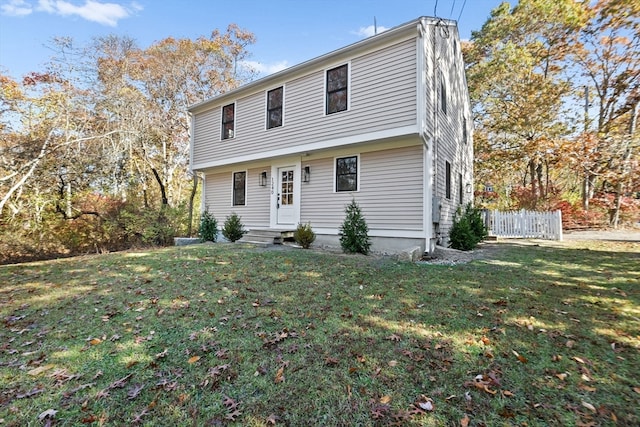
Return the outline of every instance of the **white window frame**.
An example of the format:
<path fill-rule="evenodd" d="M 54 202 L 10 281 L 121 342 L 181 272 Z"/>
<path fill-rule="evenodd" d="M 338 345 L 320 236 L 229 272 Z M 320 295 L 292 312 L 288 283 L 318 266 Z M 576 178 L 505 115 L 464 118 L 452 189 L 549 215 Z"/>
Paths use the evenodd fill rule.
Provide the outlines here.
<path fill-rule="evenodd" d="M 219 136 L 221 141 L 231 140 L 237 138 L 237 119 L 238 115 L 237 102 L 236 101 L 222 105 L 221 105 L 220 109 L 221 115 L 220 119 L 221 131 Z M 228 106 L 230 105 L 234 105 L 234 123 L 233 136 L 227 138 L 223 138 L 224 128 L 224 107 Z"/>
<path fill-rule="evenodd" d="M 337 114 L 343 113 L 351 110 L 351 89 L 352 85 L 351 78 L 352 66 L 351 61 L 347 61 L 349 62 L 335 64 L 325 69 L 323 75 L 323 116 L 331 116 Z M 332 70 L 339 67 L 347 65 L 347 106 L 346 110 L 339 111 L 332 113 L 327 114 L 327 73 Z"/>
<path fill-rule="evenodd" d="M 244 207 L 248 206 L 248 185 L 249 177 L 248 170 L 243 170 L 231 171 L 231 208 L 240 207 Z M 245 172 L 245 176 L 244 191 L 245 193 L 244 202 L 246 202 L 242 205 L 235 205 L 235 173 L 241 173 Z"/>
<path fill-rule="evenodd" d="M 439 88 L 440 94 L 439 92 L 440 98 L 439 96 L 440 109 L 439 107 L 440 112 L 444 114 L 444 115 L 448 115 L 448 106 L 449 100 L 447 86 L 447 82 L 444 74 L 440 69 L 439 74 Z"/>
<path fill-rule="evenodd" d="M 358 154 L 352 154 L 336 156 L 333 159 L 333 193 L 339 194 L 340 193 L 356 193 L 360 191 L 361 181 L 361 156 L 358 152 Z M 340 191 L 337 190 L 337 159 L 349 158 L 350 157 L 356 157 L 356 162 L 357 168 L 356 179 L 357 181 L 356 190 Z"/>
<path fill-rule="evenodd" d="M 285 110 L 286 88 L 284 84 L 283 85 L 277 86 L 265 91 L 265 130 L 270 131 L 268 130 L 275 129 L 285 127 Z M 271 128 L 268 127 L 269 124 L 268 95 L 269 92 L 278 88 L 282 88 L 282 123 L 280 126 Z"/>

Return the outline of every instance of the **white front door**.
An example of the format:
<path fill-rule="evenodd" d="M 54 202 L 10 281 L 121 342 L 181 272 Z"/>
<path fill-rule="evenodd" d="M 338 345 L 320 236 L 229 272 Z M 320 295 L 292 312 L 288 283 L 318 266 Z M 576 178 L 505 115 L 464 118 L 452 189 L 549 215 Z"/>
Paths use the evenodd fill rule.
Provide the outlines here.
<path fill-rule="evenodd" d="M 295 202 L 296 198 L 294 193 L 295 171 L 295 167 L 291 166 L 278 168 L 277 202 L 277 224 L 288 225 L 296 224 L 296 215 Z"/>

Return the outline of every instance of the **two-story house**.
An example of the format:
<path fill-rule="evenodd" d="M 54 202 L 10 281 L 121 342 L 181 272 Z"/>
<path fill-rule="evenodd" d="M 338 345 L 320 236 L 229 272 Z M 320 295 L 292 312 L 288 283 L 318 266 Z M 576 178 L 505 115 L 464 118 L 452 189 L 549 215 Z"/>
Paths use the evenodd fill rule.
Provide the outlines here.
<path fill-rule="evenodd" d="M 310 222 L 318 237 L 315 243 L 339 247 L 339 229 L 345 217 L 345 207 L 353 198 L 358 202 L 366 219 L 374 251 L 394 252 L 417 246 L 424 251 L 432 251 L 437 243 L 446 243 L 456 208 L 472 200 L 473 168 L 472 120 L 459 37 L 455 21 L 423 17 L 266 77 L 191 107 L 192 123 L 191 168 L 204 176 L 203 203 L 220 221 L 233 212 L 239 214 L 246 229 L 292 230 L 300 223 Z"/>

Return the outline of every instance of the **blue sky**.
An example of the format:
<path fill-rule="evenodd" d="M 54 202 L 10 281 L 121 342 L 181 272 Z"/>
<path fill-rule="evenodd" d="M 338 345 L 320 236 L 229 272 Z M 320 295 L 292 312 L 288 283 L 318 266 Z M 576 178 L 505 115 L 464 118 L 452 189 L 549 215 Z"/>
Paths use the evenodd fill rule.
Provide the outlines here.
<path fill-rule="evenodd" d="M 421 16 L 438 16 L 444 18 L 458 20 L 461 38 L 469 38 L 472 31 L 480 29 L 492 9 L 501 4 L 500 0 L 137 0 L 0 0 L 0 72 L 18 79 L 30 71 L 42 71 L 53 52 L 48 48 L 53 37 L 71 37 L 77 46 L 84 46 L 94 37 L 112 34 L 125 35 L 135 39 L 140 47 L 146 47 L 154 42 L 169 37 L 194 39 L 200 36 L 209 36 L 213 29 L 225 30 L 228 24 L 235 23 L 255 34 L 257 42 L 249 48 L 251 65 L 265 75 L 299 63 L 355 42 L 373 33 L 374 16 L 379 31 L 396 26 Z"/>

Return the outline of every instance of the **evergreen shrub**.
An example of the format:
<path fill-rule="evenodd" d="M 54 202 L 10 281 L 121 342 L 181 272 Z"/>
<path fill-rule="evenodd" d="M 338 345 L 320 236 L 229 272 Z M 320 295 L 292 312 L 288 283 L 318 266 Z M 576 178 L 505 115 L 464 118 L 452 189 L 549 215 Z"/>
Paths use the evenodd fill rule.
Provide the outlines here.
<path fill-rule="evenodd" d="M 201 216 L 199 230 L 199 235 L 203 241 L 207 241 L 216 242 L 218 233 L 218 224 L 217 220 L 212 213 L 210 213 L 207 207 Z"/>
<path fill-rule="evenodd" d="M 305 224 L 298 224 L 296 231 L 294 233 L 294 240 L 301 246 L 305 249 L 308 249 L 313 242 L 315 241 L 316 237 L 315 233 L 313 231 L 310 223 Z"/>
<path fill-rule="evenodd" d="M 340 228 L 340 243 L 344 252 L 349 253 L 357 253 L 368 254 L 371 244 L 368 234 L 368 226 L 359 206 L 353 198 L 351 203 L 345 207 L 345 211 L 346 215 L 343 223 Z"/>
<path fill-rule="evenodd" d="M 241 221 L 241 217 L 239 217 L 235 212 L 228 216 L 227 216 L 224 224 L 222 229 L 222 233 L 225 238 L 230 241 L 234 242 L 240 239 L 244 235 L 246 231 Z"/>
<path fill-rule="evenodd" d="M 466 251 L 476 248 L 478 244 L 487 237 L 488 233 L 482 217 L 482 213 L 480 209 L 474 208 L 471 204 L 467 204 L 465 208 L 464 213 L 459 207 L 456 212 L 453 225 L 449 233 L 449 246 L 455 249 Z"/>

